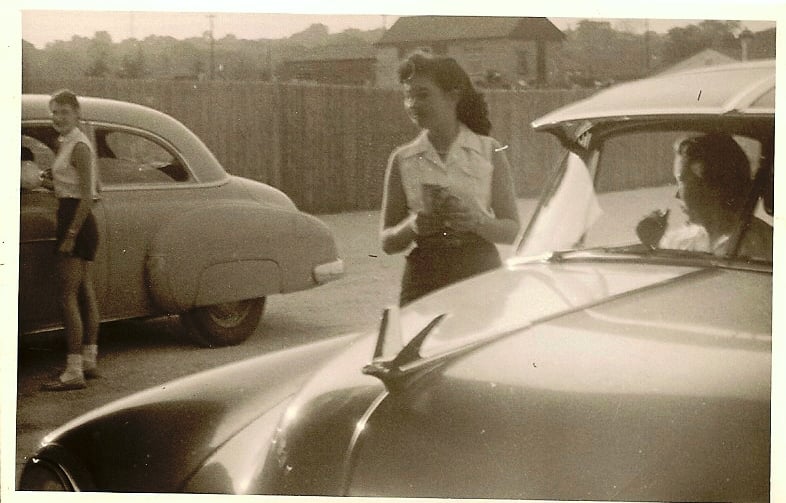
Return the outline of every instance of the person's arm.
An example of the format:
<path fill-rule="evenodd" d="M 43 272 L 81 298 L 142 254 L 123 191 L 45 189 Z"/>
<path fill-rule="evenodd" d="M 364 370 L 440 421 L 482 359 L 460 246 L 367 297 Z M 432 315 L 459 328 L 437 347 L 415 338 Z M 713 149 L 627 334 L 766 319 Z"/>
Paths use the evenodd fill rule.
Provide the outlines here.
<path fill-rule="evenodd" d="M 460 231 L 472 232 L 493 243 L 508 244 L 513 243 L 518 235 L 520 227 L 519 218 L 510 166 L 504 151 L 495 149 L 492 155 L 493 168 L 491 189 L 492 209 L 494 213 L 494 217 L 489 216 L 478 208 L 464 207 L 457 211 L 450 213 L 446 218 L 450 227 Z"/>
<path fill-rule="evenodd" d="M 411 216 L 408 209 L 399 166 L 396 156 L 392 154 L 386 170 L 382 204 L 380 238 L 382 248 L 388 255 L 403 251 L 415 240 L 418 235 L 424 235 L 436 232 L 441 227 L 438 219 L 422 212 Z"/>
<path fill-rule="evenodd" d="M 61 244 L 59 251 L 63 253 L 71 253 L 74 247 L 75 239 L 92 208 L 93 202 L 93 196 L 91 183 L 93 175 L 91 171 L 91 154 L 89 149 L 84 143 L 78 143 L 74 148 L 71 155 L 71 163 L 76 169 L 79 176 L 81 197 L 72 221 L 68 225 L 65 236 Z"/>
<path fill-rule="evenodd" d="M 495 243 L 512 244 L 518 236 L 520 228 L 520 223 L 511 168 L 506 155 L 503 150 L 495 150 L 492 157 L 494 168 L 492 179 L 492 206 L 496 219 L 489 219 L 485 225 L 481 224 L 476 233 L 488 240 Z"/>

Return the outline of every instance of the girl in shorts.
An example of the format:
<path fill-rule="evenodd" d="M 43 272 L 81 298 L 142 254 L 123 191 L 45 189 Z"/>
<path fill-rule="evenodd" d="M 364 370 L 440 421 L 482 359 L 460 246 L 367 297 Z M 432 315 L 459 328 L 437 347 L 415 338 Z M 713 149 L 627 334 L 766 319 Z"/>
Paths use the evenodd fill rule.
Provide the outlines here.
<path fill-rule="evenodd" d="M 93 144 L 80 127 L 80 106 L 77 96 L 68 89 L 53 93 L 49 104 L 54 129 L 60 134 L 58 151 L 51 167 L 52 187 L 58 200 L 56 242 L 56 269 L 59 286 L 59 298 L 67 341 L 67 362 L 65 371 L 54 380 L 44 383 L 42 389 L 50 391 L 59 391 L 86 388 L 85 378 L 96 377 L 97 343 L 100 317 L 93 281 L 92 265 L 96 255 L 99 240 L 98 229 L 92 211 L 93 206 L 98 199 L 98 185 L 97 162 Z"/>

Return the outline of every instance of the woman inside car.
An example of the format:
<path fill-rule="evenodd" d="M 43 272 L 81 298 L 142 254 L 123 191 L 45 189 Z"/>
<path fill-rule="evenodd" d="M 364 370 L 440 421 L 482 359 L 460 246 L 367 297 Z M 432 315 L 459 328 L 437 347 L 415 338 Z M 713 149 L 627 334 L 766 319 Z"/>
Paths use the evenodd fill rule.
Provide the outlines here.
<path fill-rule="evenodd" d="M 97 226 L 91 209 L 98 198 L 98 178 L 95 152 L 91 141 L 80 127 L 80 106 L 77 96 L 69 90 L 61 90 L 52 95 L 49 104 L 54 129 L 59 133 L 59 146 L 56 157 L 51 166 L 52 179 L 50 183 L 58 200 L 56 236 L 56 266 L 59 285 L 59 299 L 67 341 L 67 359 L 65 371 L 52 381 L 43 384 L 42 390 L 59 391 L 86 388 L 85 378 L 96 377 L 97 343 L 100 319 L 92 274 L 92 263 L 96 255 L 99 239 Z"/>
<path fill-rule="evenodd" d="M 413 141 L 394 150 L 388 161 L 383 196 L 380 237 L 383 250 L 389 254 L 402 252 L 415 245 L 407 256 L 398 303 L 404 305 L 432 291 L 470 276 L 498 267 L 501 262 L 495 243 L 513 243 L 519 231 L 519 221 L 509 164 L 500 142 L 488 136 L 491 126 L 485 101 L 474 88 L 467 74 L 453 58 L 416 53 L 405 60 L 397 72 L 405 97 L 405 108 L 410 118 L 422 131 Z"/>

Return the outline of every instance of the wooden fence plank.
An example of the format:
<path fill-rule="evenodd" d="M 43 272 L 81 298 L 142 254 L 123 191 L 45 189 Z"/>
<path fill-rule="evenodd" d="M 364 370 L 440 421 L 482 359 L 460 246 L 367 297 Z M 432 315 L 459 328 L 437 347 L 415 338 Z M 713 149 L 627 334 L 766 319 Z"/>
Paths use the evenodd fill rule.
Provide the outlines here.
<path fill-rule="evenodd" d="M 50 93 L 55 89 L 67 87 L 80 94 L 132 101 L 156 108 L 180 120 L 203 140 L 230 173 L 268 183 L 286 192 L 301 209 L 315 214 L 379 208 L 386 162 L 392 149 L 416 137 L 417 130 L 404 111 L 402 93 L 398 90 L 343 86 L 328 86 L 258 82 L 200 82 L 100 79 L 75 79 L 58 81 L 26 81 L 24 92 Z M 507 146 L 518 196 L 533 196 L 538 194 L 559 155 L 558 144 L 551 136 L 534 132 L 528 127 L 531 121 L 553 109 L 589 95 L 589 90 L 543 90 L 519 91 L 485 90 L 493 127 L 492 135 Z M 642 186 L 661 180 L 664 175 L 650 170 L 634 171 L 625 179 L 603 180 L 603 188 Z M 661 146 L 642 142 L 640 156 L 644 158 Z"/>

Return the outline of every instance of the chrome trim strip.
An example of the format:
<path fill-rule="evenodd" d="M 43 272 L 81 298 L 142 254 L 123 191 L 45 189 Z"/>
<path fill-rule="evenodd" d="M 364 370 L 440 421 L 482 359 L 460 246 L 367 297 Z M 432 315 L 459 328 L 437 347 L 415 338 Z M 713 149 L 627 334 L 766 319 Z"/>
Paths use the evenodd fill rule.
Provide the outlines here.
<path fill-rule="evenodd" d="M 358 450 L 357 449 L 362 434 L 365 430 L 368 421 L 379 406 L 385 399 L 389 395 L 389 391 L 384 391 L 379 394 L 357 422 L 351 439 L 348 445 L 344 458 L 341 475 L 341 490 L 340 495 L 344 497 L 348 495 L 351 478 Z"/>
<path fill-rule="evenodd" d="M 775 75 L 769 75 L 761 80 L 748 86 L 742 91 L 730 98 L 724 106 L 724 113 L 728 113 L 733 111 L 750 112 L 749 106 L 775 86 Z"/>
<path fill-rule="evenodd" d="M 64 488 L 73 492 L 81 492 L 81 489 L 77 483 L 75 478 L 68 469 L 65 468 L 62 464 L 50 459 L 36 457 L 30 458 L 30 463 L 41 466 L 50 471 L 59 479 L 64 486 L 67 484 L 71 487 Z"/>
<path fill-rule="evenodd" d="M 345 270 L 343 259 L 337 259 L 334 261 L 318 265 L 313 268 L 312 277 L 317 284 L 323 284 L 339 278 L 343 275 Z"/>

